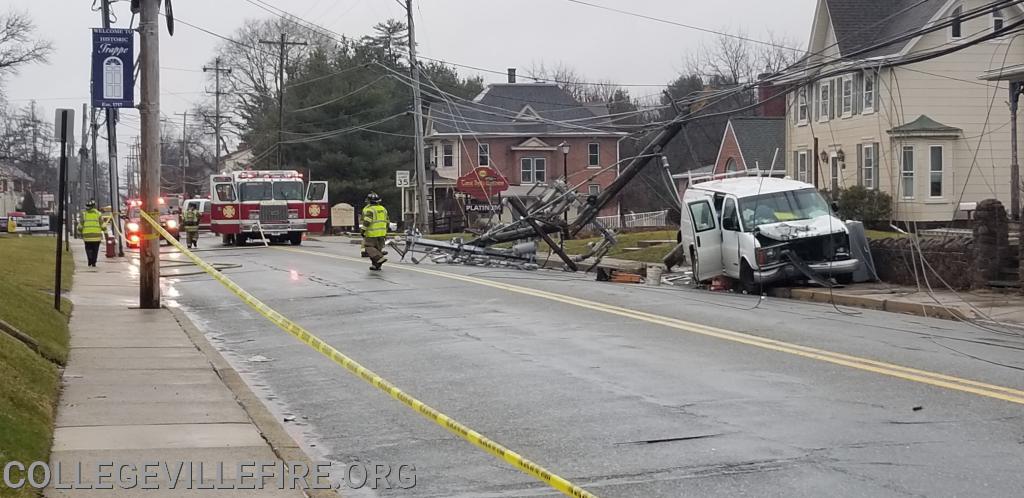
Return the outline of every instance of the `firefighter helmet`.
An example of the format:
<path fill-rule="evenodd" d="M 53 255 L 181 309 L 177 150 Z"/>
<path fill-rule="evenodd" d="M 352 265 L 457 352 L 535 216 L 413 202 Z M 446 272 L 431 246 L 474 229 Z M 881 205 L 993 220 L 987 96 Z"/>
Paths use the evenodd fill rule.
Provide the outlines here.
<path fill-rule="evenodd" d="M 374 192 L 370 192 L 367 196 L 366 199 L 367 202 L 372 204 L 376 204 L 381 202 L 381 198 L 378 194 Z"/>

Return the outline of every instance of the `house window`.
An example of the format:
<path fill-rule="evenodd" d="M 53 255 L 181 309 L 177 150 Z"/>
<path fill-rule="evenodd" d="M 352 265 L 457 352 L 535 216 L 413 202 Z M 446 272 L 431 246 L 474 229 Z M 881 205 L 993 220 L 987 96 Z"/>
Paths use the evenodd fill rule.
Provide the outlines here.
<path fill-rule="evenodd" d="M 829 119 L 830 113 L 832 106 L 830 81 L 819 82 L 819 121 L 828 121 Z"/>
<path fill-rule="evenodd" d="M 489 144 L 483 143 L 478 144 L 478 166 L 490 166 L 490 157 Z"/>
<path fill-rule="evenodd" d="M 599 184 L 589 184 L 588 187 L 588 194 L 592 196 L 596 196 L 600 194 L 601 188 Z"/>
<path fill-rule="evenodd" d="M 902 197 L 906 199 L 914 199 L 914 175 L 915 171 L 914 160 L 914 154 L 915 150 L 913 146 L 904 146 L 902 149 L 902 158 L 901 171 Z"/>
<path fill-rule="evenodd" d="M 959 6 L 954 9 L 952 13 L 951 34 L 951 39 L 958 39 L 962 38 L 962 19 L 963 7 Z"/>
<path fill-rule="evenodd" d="M 807 183 L 809 178 L 808 171 L 809 154 L 808 151 L 801 151 L 798 153 L 797 172 L 797 177 L 798 181 Z"/>
<path fill-rule="evenodd" d="M 588 143 L 588 167 L 600 167 L 600 143 Z"/>
<path fill-rule="evenodd" d="M 735 159 L 733 158 L 729 158 L 726 163 L 725 168 L 725 172 L 733 172 L 738 171 L 738 165 Z"/>
<path fill-rule="evenodd" d="M 872 71 L 867 71 L 864 76 L 863 81 L 863 111 L 865 114 L 874 112 L 875 102 L 875 73 Z"/>
<path fill-rule="evenodd" d="M 872 189 L 876 188 L 876 180 L 875 176 L 876 170 L 874 144 L 865 144 L 863 147 L 863 161 L 862 170 L 863 186 L 868 189 Z"/>
<path fill-rule="evenodd" d="M 546 180 L 546 158 L 522 158 L 521 163 L 521 183 L 525 184 L 544 183 Z"/>
<path fill-rule="evenodd" d="M 123 65 L 119 58 L 114 57 L 110 57 L 104 60 L 104 70 L 103 95 L 104 99 L 123 99 Z"/>
<path fill-rule="evenodd" d="M 930 197 L 943 197 L 943 146 L 930 146 L 929 190 Z"/>
<path fill-rule="evenodd" d="M 454 145 L 450 143 L 446 143 L 442 145 L 442 166 L 447 167 L 454 167 Z"/>
<path fill-rule="evenodd" d="M 1003 30 L 1005 26 L 1005 16 L 1003 10 L 999 8 L 994 8 L 992 12 L 993 26 L 993 32 L 999 32 Z"/>
<path fill-rule="evenodd" d="M 842 77 L 841 86 L 842 98 L 841 102 L 842 110 L 842 116 L 847 117 L 851 116 L 853 112 L 853 79 L 852 75 Z"/>
<path fill-rule="evenodd" d="M 798 92 L 798 122 L 801 124 L 806 124 L 808 120 L 808 112 L 807 89 L 806 87 L 801 87 Z"/>

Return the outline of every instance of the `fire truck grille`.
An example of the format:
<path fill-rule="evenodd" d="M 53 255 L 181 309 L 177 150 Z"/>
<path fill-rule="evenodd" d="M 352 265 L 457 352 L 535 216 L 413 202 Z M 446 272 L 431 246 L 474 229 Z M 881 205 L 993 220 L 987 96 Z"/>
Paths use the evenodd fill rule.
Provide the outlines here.
<path fill-rule="evenodd" d="M 261 223 L 267 223 L 288 222 L 288 210 L 287 206 L 279 205 L 262 205 L 260 208 L 260 219 Z"/>

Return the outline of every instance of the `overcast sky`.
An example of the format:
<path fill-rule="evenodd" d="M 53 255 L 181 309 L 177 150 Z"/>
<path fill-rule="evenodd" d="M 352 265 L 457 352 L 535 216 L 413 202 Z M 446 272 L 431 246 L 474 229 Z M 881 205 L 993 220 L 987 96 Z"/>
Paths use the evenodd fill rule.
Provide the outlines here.
<path fill-rule="evenodd" d="M 523 73 L 534 63 L 566 63 L 590 80 L 649 85 L 667 83 L 681 72 L 684 55 L 714 36 L 690 29 L 592 8 L 565 0 L 415 0 L 417 33 L 421 54 L 431 57 L 499 71 L 516 66 Z M 53 41 L 56 50 L 49 65 L 31 65 L 4 82 L 10 104 L 21 106 L 33 98 L 49 117 L 56 107 L 80 108 L 89 98 L 90 28 L 99 25 L 99 14 L 91 11 L 92 0 L 5 0 L 5 4 L 30 14 L 40 28 L 40 34 Z M 743 30 L 752 38 L 766 39 L 770 31 L 805 46 L 816 0 L 586 0 L 590 2 L 707 29 Z M 161 111 L 166 117 L 190 109 L 208 87 L 200 68 L 209 60 L 220 39 L 179 23 L 174 38 L 161 31 Z M 261 0 L 351 38 L 369 33 L 376 22 L 392 17 L 405 19 L 404 9 L 394 0 Z M 248 0 L 173 0 L 175 17 L 227 37 L 248 19 L 272 16 Z M 129 143 L 138 132 L 138 111 L 127 111 L 118 142 Z M 115 27 L 126 26 L 131 16 L 127 0 L 113 4 L 119 17 Z M 633 95 L 646 95 L 658 92 L 655 87 L 631 87 Z M 504 81 L 502 75 L 482 73 L 486 82 Z"/>

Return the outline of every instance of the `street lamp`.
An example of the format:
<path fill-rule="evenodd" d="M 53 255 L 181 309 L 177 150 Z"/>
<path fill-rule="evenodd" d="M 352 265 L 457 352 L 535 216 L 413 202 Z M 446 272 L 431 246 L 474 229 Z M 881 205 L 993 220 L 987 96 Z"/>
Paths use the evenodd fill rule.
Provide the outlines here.
<path fill-rule="evenodd" d="M 563 155 L 563 179 L 568 189 L 569 185 L 567 167 L 567 160 L 570 149 L 568 142 L 562 142 L 559 147 Z M 564 241 L 567 228 L 566 228 L 561 235 L 560 242 L 564 251 Z M 568 209 L 563 214 L 565 225 L 568 226 Z"/>

